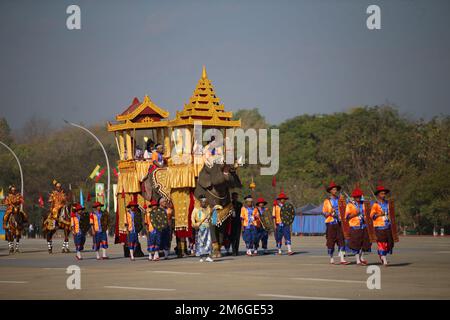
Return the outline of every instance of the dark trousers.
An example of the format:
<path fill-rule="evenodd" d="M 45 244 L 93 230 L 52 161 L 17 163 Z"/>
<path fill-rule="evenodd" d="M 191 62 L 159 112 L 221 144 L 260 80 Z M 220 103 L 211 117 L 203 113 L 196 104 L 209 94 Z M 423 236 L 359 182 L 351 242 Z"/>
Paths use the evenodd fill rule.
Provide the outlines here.
<path fill-rule="evenodd" d="M 240 218 L 236 219 L 237 218 L 233 218 L 232 222 L 232 226 L 231 235 L 230 237 L 232 250 L 233 255 L 238 255 L 241 235 L 241 223 Z"/>

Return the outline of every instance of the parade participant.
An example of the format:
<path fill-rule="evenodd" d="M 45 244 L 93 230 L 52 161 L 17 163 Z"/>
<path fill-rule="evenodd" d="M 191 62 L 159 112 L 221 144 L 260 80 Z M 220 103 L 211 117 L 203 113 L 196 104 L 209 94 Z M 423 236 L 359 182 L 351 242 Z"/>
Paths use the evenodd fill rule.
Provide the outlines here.
<path fill-rule="evenodd" d="M 256 235 L 256 226 L 254 210 L 252 197 L 249 195 L 244 198 L 244 205 L 241 209 L 241 213 L 240 215 L 242 223 L 243 231 L 243 239 L 246 245 L 246 250 L 247 248 L 246 255 L 251 257 L 253 253 Z"/>
<path fill-rule="evenodd" d="M 330 195 L 324 200 L 323 207 L 323 215 L 325 216 L 326 232 L 326 244 L 330 258 L 330 264 L 334 264 L 334 258 L 333 258 L 335 247 L 337 244 L 339 252 L 340 264 L 347 265 L 351 263 L 345 260 L 345 246 L 344 235 L 342 229 L 341 221 L 339 213 L 339 198 L 338 193 L 341 189 L 342 186 L 336 185 L 332 180 L 326 190 Z"/>
<path fill-rule="evenodd" d="M 195 245 L 196 256 L 200 256 L 200 262 L 206 261 L 209 262 L 213 262 L 213 259 L 211 258 L 212 246 L 211 234 L 210 223 L 212 211 L 204 195 L 199 196 L 200 203 L 200 207 L 194 207 L 191 217 L 192 221 L 192 227 L 196 230 L 196 234 Z"/>
<path fill-rule="evenodd" d="M 20 207 L 24 202 L 23 196 L 19 193 L 14 185 L 10 185 L 8 189 L 8 194 L 3 202 L 7 207 L 3 219 L 3 228 L 6 232 L 6 237 L 5 237 L 8 242 L 9 252 L 19 252 L 19 244 L 21 232 L 21 228 L 23 228 L 23 225 L 17 226 L 20 230 L 11 230 L 16 228 L 14 226 L 9 224 L 10 218 L 12 213 L 16 210 L 21 216 L 21 220 L 24 222 L 28 221 L 28 216 L 24 212 L 20 210 Z M 15 246 L 14 243 L 14 238 L 15 240 Z"/>
<path fill-rule="evenodd" d="M 350 227 L 350 237 L 349 246 L 352 251 L 355 255 L 357 264 L 360 265 L 367 265 L 367 261 L 363 257 L 364 252 L 370 252 L 371 248 L 371 244 L 367 228 L 364 217 L 365 213 L 365 209 L 364 204 L 362 200 L 363 194 L 362 190 L 357 186 L 352 192 L 351 196 L 353 199 L 347 204 L 345 212 L 345 218 L 348 222 Z"/>
<path fill-rule="evenodd" d="M 90 221 L 91 229 L 93 237 L 93 249 L 96 253 L 96 260 L 104 259 L 108 259 L 108 256 L 106 254 L 106 250 L 108 247 L 108 239 L 107 235 L 108 219 L 108 215 L 106 212 L 102 212 L 101 207 L 104 205 L 99 202 L 94 202 L 92 207 L 94 211 L 90 213 Z M 102 255 L 100 259 L 99 249 L 102 249 Z"/>
<path fill-rule="evenodd" d="M 375 191 L 376 201 L 372 206 L 370 216 L 373 221 L 373 223 L 377 240 L 378 254 L 384 266 L 388 266 L 387 254 L 392 254 L 394 245 L 394 240 L 393 238 L 391 220 L 390 222 L 389 201 L 386 199 L 386 195 L 390 192 L 390 190 L 379 185 Z"/>
<path fill-rule="evenodd" d="M 169 256 L 170 251 L 170 247 L 172 236 L 172 227 L 171 229 L 172 222 L 173 210 L 172 206 L 168 202 L 166 198 L 162 197 L 159 200 L 159 207 L 166 213 L 167 219 L 167 224 L 165 228 L 161 231 L 161 248 L 163 251 L 164 255 L 164 259 L 167 260 Z"/>
<path fill-rule="evenodd" d="M 134 252 L 136 249 L 138 241 L 137 223 L 136 222 L 138 214 L 138 204 L 134 201 L 130 201 L 127 206 L 125 221 L 125 226 L 127 230 L 127 242 L 128 248 L 130 252 L 130 260 L 135 262 Z"/>
<path fill-rule="evenodd" d="M 54 190 L 50 193 L 48 201 L 50 204 L 50 212 L 45 222 L 44 223 L 44 227 L 46 231 L 46 235 L 48 248 L 48 252 L 52 254 L 52 239 L 53 235 L 56 231 L 57 226 L 65 230 L 65 236 L 62 248 L 63 253 L 69 253 L 69 246 L 68 239 L 69 233 L 66 229 L 64 225 L 60 224 L 58 220 L 62 219 L 61 215 L 61 211 L 66 207 L 67 201 L 67 197 L 64 191 L 60 182 L 53 180 Z"/>
<path fill-rule="evenodd" d="M 74 204 L 71 214 L 71 230 L 73 234 L 76 251 L 76 256 L 75 256 L 77 260 L 82 260 L 82 256 L 81 253 L 84 249 L 84 245 L 86 240 L 86 236 L 82 226 L 83 220 L 83 214 L 84 216 L 83 210 L 86 209 L 79 204 Z"/>
<path fill-rule="evenodd" d="M 147 250 L 149 254 L 148 259 L 150 261 L 160 261 L 159 252 L 161 241 L 161 231 L 166 227 L 167 221 L 166 213 L 158 208 L 158 202 L 155 200 L 151 200 L 151 207 L 147 209 L 145 217 L 145 222 L 147 229 Z M 160 214 L 162 211 L 162 215 Z"/>
<path fill-rule="evenodd" d="M 155 150 L 152 152 L 151 163 L 152 161 L 152 166 L 150 166 L 149 172 L 152 172 L 158 168 L 162 168 L 165 167 L 165 163 L 163 155 L 163 147 L 161 144 L 157 143 L 155 146 Z"/>
<path fill-rule="evenodd" d="M 238 256 L 239 252 L 239 246 L 241 234 L 241 228 L 242 230 L 240 214 L 242 206 L 242 202 L 238 201 L 239 196 L 237 192 L 233 192 L 231 196 L 232 198 L 233 212 L 231 218 L 231 234 L 230 239 L 231 241 L 232 253 L 234 256 Z"/>
<path fill-rule="evenodd" d="M 280 255 L 282 254 L 282 243 L 283 237 L 288 250 L 288 256 L 293 254 L 291 247 L 291 225 L 293 221 L 294 214 L 292 205 L 286 202 L 288 198 L 284 192 L 282 192 L 278 195 L 277 200 L 273 208 L 272 214 L 274 221 L 275 225 L 274 226 L 277 245 L 278 250 L 277 254 Z"/>
<path fill-rule="evenodd" d="M 15 185 L 10 185 L 8 189 L 8 194 L 4 200 L 3 199 L 3 203 L 7 206 L 3 219 L 3 228 L 6 229 L 5 226 L 6 225 L 10 215 L 12 213 L 15 206 L 19 206 L 24 203 L 23 197 L 22 197 L 21 193 L 17 192 Z"/>
<path fill-rule="evenodd" d="M 255 242 L 254 253 L 257 254 L 258 252 L 259 244 L 261 241 L 263 252 L 263 254 L 267 254 L 268 237 L 268 233 L 264 226 L 263 222 L 264 217 L 267 213 L 267 206 L 266 208 L 267 202 L 264 198 L 261 197 L 256 200 L 256 209 L 255 207 L 254 212 L 256 227 L 256 231 Z"/>

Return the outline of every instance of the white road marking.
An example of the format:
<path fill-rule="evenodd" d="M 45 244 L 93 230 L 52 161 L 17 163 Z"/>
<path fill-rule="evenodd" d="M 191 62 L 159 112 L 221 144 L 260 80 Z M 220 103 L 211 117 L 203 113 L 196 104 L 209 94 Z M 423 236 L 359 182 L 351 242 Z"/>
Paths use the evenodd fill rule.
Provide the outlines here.
<path fill-rule="evenodd" d="M 117 289 L 134 290 L 151 291 L 175 291 L 176 289 L 157 288 L 149 288 L 135 287 L 131 287 L 113 286 L 104 286 L 104 288 L 113 289 Z"/>
<path fill-rule="evenodd" d="M 189 275 L 201 275 L 202 273 L 189 272 L 185 272 L 169 271 L 146 271 L 149 272 L 163 274 L 172 274 Z"/>
<path fill-rule="evenodd" d="M 327 279 L 320 278 L 290 278 L 293 280 L 308 281 L 312 281 L 329 282 L 348 283 L 361 283 L 365 284 L 366 282 L 366 281 L 348 280 Z"/>
<path fill-rule="evenodd" d="M 258 294 L 258 296 L 267 297 L 279 298 L 288 299 L 297 299 L 316 300 L 349 300 L 344 298 L 339 298 L 321 297 L 301 296 L 284 295 L 274 294 Z"/>
<path fill-rule="evenodd" d="M 9 284 L 24 284 L 29 282 L 27 281 L 12 281 L 4 280 L 0 280 L 0 283 Z"/>

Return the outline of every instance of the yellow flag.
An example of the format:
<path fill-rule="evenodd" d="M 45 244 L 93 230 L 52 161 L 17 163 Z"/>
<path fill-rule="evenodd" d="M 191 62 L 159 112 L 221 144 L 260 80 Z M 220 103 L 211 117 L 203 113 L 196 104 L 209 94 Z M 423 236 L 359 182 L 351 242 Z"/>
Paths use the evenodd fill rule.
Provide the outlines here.
<path fill-rule="evenodd" d="M 0 200 L 3 200 L 4 198 L 4 194 L 3 187 L 0 191 Z"/>
<path fill-rule="evenodd" d="M 97 165 L 92 172 L 89 177 L 91 179 L 93 179 L 97 174 L 98 176 L 99 168 L 100 170 L 100 165 Z"/>

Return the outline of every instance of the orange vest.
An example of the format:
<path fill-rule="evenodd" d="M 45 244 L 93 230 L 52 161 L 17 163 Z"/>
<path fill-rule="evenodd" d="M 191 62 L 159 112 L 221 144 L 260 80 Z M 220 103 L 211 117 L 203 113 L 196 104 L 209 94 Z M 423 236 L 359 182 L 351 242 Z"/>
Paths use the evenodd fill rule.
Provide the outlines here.
<path fill-rule="evenodd" d="M 322 212 L 325 214 L 332 214 L 334 210 L 335 211 L 332 205 L 331 199 L 327 198 L 328 199 L 325 199 L 323 204 L 323 208 Z M 330 216 L 326 216 L 325 223 L 331 223 L 339 221 L 337 220 L 339 219 L 335 216 L 328 215 Z M 339 213 L 340 212 L 334 212 L 338 217 Z"/>
<path fill-rule="evenodd" d="M 386 219 L 386 214 L 383 210 L 381 206 L 378 202 L 375 202 L 372 207 L 371 209 L 370 216 L 373 221 L 373 222 L 374 227 L 384 227 L 389 223 L 389 219 L 387 217 Z M 376 216 L 375 220 L 374 218 L 375 214 Z"/>
<path fill-rule="evenodd" d="M 244 206 L 241 208 L 241 212 L 240 216 L 242 221 L 242 226 L 247 227 L 249 224 L 248 208 Z M 255 213 L 254 208 L 251 215 L 253 217 L 252 222 L 251 224 L 254 226 L 258 225 L 257 224 L 255 217 Z"/>
<path fill-rule="evenodd" d="M 135 232 L 134 222 L 132 218 L 131 214 L 128 210 L 125 214 L 125 220 L 127 231 L 131 232 Z M 136 216 L 136 213 L 135 214 Z"/>
<path fill-rule="evenodd" d="M 94 233 L 95 232 L 99 232 L 99 231 L 101 227 L 101 222 L 98 218 L 96 214 L 96 212 L 92 212 L 91 214 L 90 212 L 90 223 L 93 228 Z M 105 231 L 107 230 L 103 230 L 101 231 Z"/>
<path fill-rule="evenodd" d="M 263 225 L 261 225 L 261 220 L 260 216 L 259 207 L 256 207 L 253 212 L 253 213 L 255 224 L 256 227 L 259 228 Z M 265 207 L 264 207 L 261 209 L 267 210 L 269 210 Z"/>
<path fill-rule="evenodd" d="M 278 224 L 282 223 L 281 216 L 281 206 L 277 205 L 276 204 L 273 208 L 273 210 L 272 215 L 275 220 L 275 223 Z"/>
<path fill-rule="evenodd" d="M 78 234 L 80 231 L 79 222 L 79 218 L 76 214 L 72 214 L 71 217 L 71 226 L 74 234 Z"/>
<path fill-rule="evenodd" d="M 345 214 L 345 220 L 351 214 L 355 214 L 359 212 L 359 208 L 356 207 L 353 203 L 349 202 L 346 207 Z M 356 216 L 348 220 L 350 228 L 351 227 L 359 227 L 364 224 L 364 221 L 362 217 L 362 221 L 359 216 Z M 364 207 L 362 207 L 363 212 L 361 213 L 364 214 Z"/>

